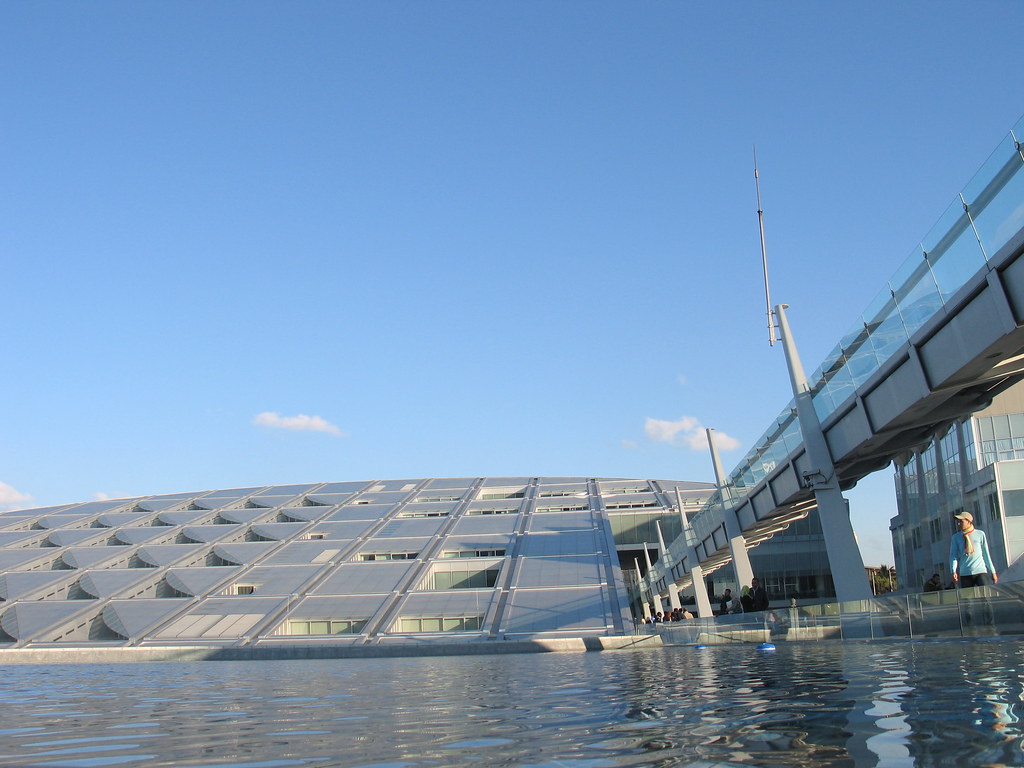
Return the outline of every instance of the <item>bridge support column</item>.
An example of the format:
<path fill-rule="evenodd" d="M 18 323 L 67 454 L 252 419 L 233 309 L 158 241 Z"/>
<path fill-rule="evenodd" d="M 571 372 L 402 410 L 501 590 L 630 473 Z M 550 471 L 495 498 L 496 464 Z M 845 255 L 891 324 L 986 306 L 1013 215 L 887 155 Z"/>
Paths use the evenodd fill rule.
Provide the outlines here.
<path fill-rule="evenodd" d="M 689 570 L 691 578 L 691 588 L 695 598 L 698 617 L 703 618 L 713 618 L 713 611 L 708 597 L 702 569 L 694 546 L 695 536 L 683 506 L 681 495 L 678 488 L 676 488 L 677 509 L 680 516 L 683 532 L 683 537 L 687 547 L 687 555 L 692 566 Z M 660 525 L 658 531 L 660 536 Z"/>
<path fill-rule="evenodd" d="M 646 541 L 643 543 L 644 553 L 647 570 L 647 578 L 651 588 L 651 602 L 652 600 L 651 610 L 656 613 L 663 613 L 664 610 L 661 596 L 654 586 L 656 581 L 654 571 L 654 567 L 652 563 Z M 664 551 L 660 557 L 664 558 Z"/>
<path fill-rule="evenodd" d="M 746 546 L 745 538 L 740 534 L 729 537 L 729 543 L 733 566 L 738 589 L 742 589 L 743 586 L 749 586 L 753 577 L 753 572 Z M 726 511 L 727 518 L 732 517 L 731 511 Z M 727 522 L 727 534 L 731 533 L 730 526 Z M 732 526 L 735 526 L 734 517 Z"/>
<path fill-rule="evenodd" d="M 805 473 L 804 482 L 813 492 L 817 503 L 838 601 L 843 602 L 868 599 L 872 596 L 863 562 L 850 519 L 848 507 L 839 487 L 831 455 L 813 404 L 810 390 L 790 330 L 785 312 L 787 305 L 779 304 L 774 309 L 785 353 L 802 436 L 811 470 Z"/>
<path fill-rule="evenodd" d="M 753 577 L 753 571 L 750 562 L 745 540 L 732 508 L 733 506 L 719 455 L 713 437 L 713 427 L 706 430 L 718 491 L 722 499 L 724 524 L 729 541 L 730 552 L 736 580 L 737 592 L 744 586 L 749 586 Z"/>
<path fill-rule="evenodd" d="M 676 584 L 670 580 L 667 585 L 669 600 L 669 605 L 671 610 L 676 610 L 682 607 L 680 602 L 678 588 Z"/>
<path fill-rule="evenodd" d="M 696 600 L 697 612 L 698 617 L 703 618 L 709 618 L 713 617 L 713 610 L 707 592 L 706 584 L 704 580 L 702 566 L 695 565 L 690 571 L 691 579 L 691 586 Z"/>
<path fill-rule="evenodd" d="M 657 592 L 652 592 L 652 598 L 651 611 L 656 614 L 656 613 L 660 613 L 664 614 L 664 610 L 663 606 L 662 599 Z"/>

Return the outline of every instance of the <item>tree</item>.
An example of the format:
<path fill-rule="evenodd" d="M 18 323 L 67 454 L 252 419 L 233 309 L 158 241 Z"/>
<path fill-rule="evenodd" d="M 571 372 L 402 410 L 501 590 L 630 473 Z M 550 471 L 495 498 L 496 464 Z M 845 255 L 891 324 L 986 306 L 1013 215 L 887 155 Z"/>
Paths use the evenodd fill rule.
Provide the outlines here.
<path fill-rule="evenodd" d="M 879 594 L 891 592 L 897 589 L 895 568 L 884 564 L 877 567 L 868 568 L 873 594 Z"/>

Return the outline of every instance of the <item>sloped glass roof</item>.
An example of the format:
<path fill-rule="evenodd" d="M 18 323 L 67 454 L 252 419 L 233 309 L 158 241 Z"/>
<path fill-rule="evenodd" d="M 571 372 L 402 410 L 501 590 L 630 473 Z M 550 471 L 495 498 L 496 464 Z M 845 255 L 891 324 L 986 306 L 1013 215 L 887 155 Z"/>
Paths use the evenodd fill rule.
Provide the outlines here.
<path fill-rule="evenodd" d="M 93 642 L 157 645 L 186 642 L 212 644 L 400 642 L 424 635 L 466 641 L 524 637 L 626 634 L 633 630 L 625 590 L 614 551 L 607 552 L 612 530 L 601 497 L 611 492 L 649 497 L 668 510 L 674 502 L 649 481 L 594 478 L 489 477 L 376 480 L 208 490 L 55 506 L 0 514 L 0 649 L 48 644 L 87 646 Z M 665 489 L 711 490 L 710 484 L 659 482 Z M 571 502 L 574 511 L 557 511 Z"/>

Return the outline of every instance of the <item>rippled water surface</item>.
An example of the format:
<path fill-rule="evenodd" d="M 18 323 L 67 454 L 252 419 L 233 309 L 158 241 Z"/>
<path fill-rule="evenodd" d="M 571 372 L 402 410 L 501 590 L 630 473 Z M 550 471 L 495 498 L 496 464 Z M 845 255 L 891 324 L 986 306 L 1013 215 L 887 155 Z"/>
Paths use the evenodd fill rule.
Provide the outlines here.
<path fill-rule="evenodd" d="M 229 766 L 248 768 L 286 766 L 549 766 L 553 767 L 652 766 L 1009 766 L 1022 765 L 1022 646 L 1016 642 L 782 645 L 775 652 L 758 651 L 750 645 L 666 648 L 646 651 L 364 660 L 226 662 L 100 665 L 3 666 L 0 681 L 0 764 L 26 766 Z"/>

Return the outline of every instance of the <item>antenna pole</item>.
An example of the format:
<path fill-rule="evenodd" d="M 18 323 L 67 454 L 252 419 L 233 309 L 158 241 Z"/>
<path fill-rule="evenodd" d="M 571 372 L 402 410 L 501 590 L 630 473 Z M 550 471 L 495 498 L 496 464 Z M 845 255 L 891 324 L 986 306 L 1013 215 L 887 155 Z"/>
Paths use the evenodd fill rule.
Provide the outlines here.
<path fill-rule="evenodd" d="M 770 296 L 767 259 L 766 252 L 762 208 L 759 187 L 759 176 L 758 172 L 755 145 L 754 150 L 754 169 L 755 187 L 757 198 L 758 215 L 763 271 L 767 321 L 769 333 L 769 343 L 772 347 L 777 339 L 775 332 L 775 325 Z"/>

